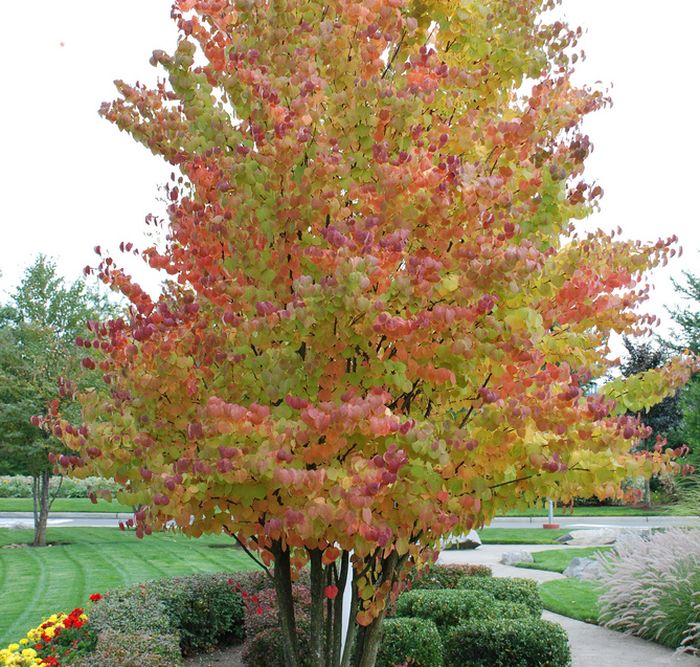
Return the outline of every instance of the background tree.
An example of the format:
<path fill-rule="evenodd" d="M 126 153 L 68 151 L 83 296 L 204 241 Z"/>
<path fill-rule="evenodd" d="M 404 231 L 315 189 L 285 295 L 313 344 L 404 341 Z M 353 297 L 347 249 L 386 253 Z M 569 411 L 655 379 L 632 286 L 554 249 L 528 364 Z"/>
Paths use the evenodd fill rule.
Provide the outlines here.
<path fill-rule="evenodd" d="M 68 286 L 56 271 L 55 262 L 40 255 L 25 271 L 19 285 L 6 304 L 0 310 L 0 474 L 24 474 L 33 476 L 33 483 L 35 546 L 45 546 L 48 512 L 54 499 L 48 488 L 53 466 L 47 455 L 61 447 L 61 442 L 50 433 L 29 422 L 32 416 L 45 412 L 49 402 L 55 399 L 56 390 L 63 377 L 78 378 L 83 388 L 90 379 L 86 370 L 80 368 L 80 356 L 75 345 L 75 337 L 85 333 L 87 320 L 104 318 L 111 311 L 103 297 L 87 287 L 81 279 Z M 77 415 L 77 407 L 66 404 L 67 414 Z"/>
<path fill-rule="evenodd" d="M 173 165 L 165 241 L 141 252 L 148 263 L 172 276 L 172 284 L 154 301 L 107 255 L 96 273 L 131 301 L 129 320 L 94 326 L 92 343 L 104 349 L 104 386 L 78 395 L 83 424 L 72 423 L 55 408 L 45 420 L 77 454 L 61 461 L 78 475 L 97 470 L 127 486 L 124 501 L 145 506 L 136 513 L 138 536 L 174 522 L 187 534 L 226 531 L 269 568 L 277 593 L 287 666 L 300 664 L 290 583 L 297 568 L 311 564 L 311 665 L 373 667 L 388 595 L 397 593 L 404 570 L 433 558 L 443 537 L 489 521 L 495 513 L 550 497 L 566 501 L 577 495 L 615 496 L 625 475 L 647 474 L 670 464 L 670 451 L 629 455 L 630 444 L 649 431 L 625 411 L 639 411 L 674 393 L 689 371 L 679 358 L 657 370 L 613 381 L 598 393 L 582 396 L 581 386 L 608 371 L 607 344 L 611 330 L 640 336 L 656 318 L 634 309 L 645 298 L 644 273 L 675 252 L 673 238 L 643 245 L 600 232 L 577 237 L 572 221 L 588 214 L 602 192 L 581 177 L 590 142 L 580 129 L 582 117 L 606 103 L 601 93 L 574 87 L 569 78 L 577 32 L 542 15 L 554 2 L 499 0 L 476 2 L 360 0 L 179 0 L 172 11 L 182 34 L 173 55 L 155 50 L 152 60 L 168 77 L 154 88 L 118 82 L 121 99 L 101 107 L 102 114 Z M 342 596 L 349 570 L 352 604 L 345 652 L 341 652 Z"/>
<path fill-rule="evenodd" d="M 700 513 L 700 374 L 696 373 L 680 391 L 680 404 L 682 412 L 682 419 L 679 431 L 681 439 L 690 449 L 689 454 L 683 458 L 685 464 L 693 467 L 694 472 L 682 478 L 680 484 L 682 505 L 686 510 L 697 514 Z M 671 311 L 672 316 L 679 328 L 677 335 L 669 344 L 677 350 L 689 349 L 696 354 L 700 354 L 700 277 L 688 272 L 684 272 L 685 285 L 674 281 L 677 292 L 689 303 L 685 306 L 677 308 Z"/>
<path fill-rule="evenodd" d="M 651 430 L 650 435 L 635 442 L 635 450 L 652 451 L 657 445 L 658 439 L 665 440 L 671 447 L 678 447 L 684 443 L 679 431 L 682 423 L 683 415 L 681 405 L 681 389 L 678 393 L 668 396 L 658 403 L 638 414 L 641 419 Z M 623 376 L 630 377 L 654 369 L 662 367 L 670 359 L 670 349 L 665 346 L 642 341 L 635 343 L 627 337 L 623 337 L 623 343 L 627 352 L 627 356 L 620 369 Z M 644 483 L 644 496 L 643 501 L 645 505 L 650 505 L 651 501 L 652 480 L 645 478 Z"/>

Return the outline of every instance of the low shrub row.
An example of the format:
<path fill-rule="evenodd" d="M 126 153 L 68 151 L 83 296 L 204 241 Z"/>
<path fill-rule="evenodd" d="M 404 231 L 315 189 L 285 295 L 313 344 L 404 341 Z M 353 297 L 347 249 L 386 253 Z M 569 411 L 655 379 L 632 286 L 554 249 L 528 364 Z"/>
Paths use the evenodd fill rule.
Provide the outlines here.
<path fill-rule="evenodd" d="M 90 488 L 94 491 L 108 490 L 114 493 L 120 488 L 113 480 L 108 480 L 98 477 L 89 477 L 82 479 L 54 476 L 49 483 L 50 492 L 60 498 L 87 498 Z M 32 498 L 32 476 L 12 475 L 14 476 L 0 476 L 0 498 Z"/>
<path fill-rule="evenodd" d="M 396 616 L 386 621 L 377 667 L 392 667 L 405 664 L 415 667 L 550 667 L 568 667 L 571 659 L 567 635 L 560 626 L 541 619 L 542 603 L 536 585 L 531 580 L 459 575 L 456 579 L 453 572 L 446 572 L 438 566 L 432 573 L 428 588 L 420 588 L 420 581 L 415 582 L 413 589 L 400 595 L 396 605 Z M 433 589 L 433 583 L 441 579 L 455 583 L 455 588 Z"/>

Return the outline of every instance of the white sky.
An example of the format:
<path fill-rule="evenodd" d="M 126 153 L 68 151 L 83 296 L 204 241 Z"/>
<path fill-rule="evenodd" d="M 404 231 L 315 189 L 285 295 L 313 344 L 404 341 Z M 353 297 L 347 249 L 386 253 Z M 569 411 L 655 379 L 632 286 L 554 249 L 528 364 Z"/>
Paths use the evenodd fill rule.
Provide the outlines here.
<path fill-rule="evenodd" d="M 57 258 L 60 271 L 70 278 L 77 277 L 85 264 L 95 264 L 94 245 L 115 249 L 122 239 L 144 247 L 145 214 L 162 210 L 156 198 L 171 168 L 96 114 L 101 101 L 114 99 L 113 79 L 154 81 L 157 72 L 147 62 L 153 49 L 173 50 L 177 33 L 169 17 L 170 0 L 34 0 L 31 19 L 23 2 L 7 3 L 3 8 L 5 54 L 12 54 L 5 61 L 0 109 L 3 157 L 0 163 L 0 230 L 0 300 L 4 300 L 25 267 L 39 251 Z M 564 0 L 563 9 L 571 24 L 588 29 L 582 44 L 589 58 L 578 67 L 581 81 L 613 83 L 614 107 L 587 120 L 586 129 L 597 147 L 588 162 L 589 179 L 596 178 L 605 190 L 602 208 L 586 225 L 608 229 L 621 225 L 625 236 L 649 240 L 677 233 L 684 248 L 684 256 L 655 274 L 655 295 L 648 309 L 664 318 L 664 305 L 678 302 L 669 279 L 685 269 L 700 272 L 700 228 L 694 195 L 700 190 L 697 165 L 700 158 L 700 133 L 696 128 L 699 97 L 697 82 L 697 26 L 700 22 L 700 4 L 692 0 L 667 0 L 663 5 L 651 0 Z"/>

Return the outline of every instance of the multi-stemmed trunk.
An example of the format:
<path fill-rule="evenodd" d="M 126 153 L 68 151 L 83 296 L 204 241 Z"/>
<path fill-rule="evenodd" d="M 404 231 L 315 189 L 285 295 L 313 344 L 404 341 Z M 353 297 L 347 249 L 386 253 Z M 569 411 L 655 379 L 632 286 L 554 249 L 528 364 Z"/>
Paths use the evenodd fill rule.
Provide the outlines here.
<path fill-rule="evenodd" d="M 351 570 L 350 552 L 343 551 L 336 562 L 324 566 L 320 549 L 309 550 L 311 600 L 309 634 L 310 650 L 303 663 L 312 667 L 374 667 L 378 652 L 384 615 L 382 611 L 368 626 L 359 626 L 355 619 L 360 606 L 357 584 L 357 573 L 353 568 L 350 580 L 347 573 Z M 301 662 L 292 594 L 290 559 L 289 552 L 278 543 L 272 548 L 275 556 L 274 578 L 286 666 L 291 667 L 301 667 Z M 403 563 L 394 553 L 386 558 L 376 560 L 378 571 L 377 587 L 387 581 L 395 581 Z M 345 588 L 351 586 L 347 628 L 343 627 L 343 604 Z M 326 596 L 328 587 L 337 593 L 334 597 Z"/>

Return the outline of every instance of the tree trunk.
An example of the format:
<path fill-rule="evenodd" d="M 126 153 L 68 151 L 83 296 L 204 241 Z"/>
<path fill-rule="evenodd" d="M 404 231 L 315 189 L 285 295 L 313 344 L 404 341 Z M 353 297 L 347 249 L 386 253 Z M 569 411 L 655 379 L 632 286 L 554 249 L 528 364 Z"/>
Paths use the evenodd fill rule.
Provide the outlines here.
<path fill-rule="evenodd" d="M 275 542 L 272 551 L 275 558 L 273 574 L 283 643 L 283 649 L 286 667 L 300 667 L 299 652 L 292 592 L 290 554 L 287 548 L 283 549 L 280 542 Z"/>
<path fill-rule="evenodd" d="M 650 478 L 644 478 L 644 490 L 643 503 L 645 507 L 651 507 L 651 495 Z"/>
<path fill-rule="evenodd" d="M 46 546 L 46 533 L 47 523 L 50 506 L 50 498 L 49 489 L 50 471 L 42 471 L 33 479 L 34 511 L 34 539 L 33 546 L 38 547 L 42 547 Z"/>
<path fill-rule="evenodd" d="M 342 624 L 343 622 L 343 614 L 342 614 L 344 594 L 348 576 L 350 555 L 348 551 L 343 551 L 341 555 L 340 568 L 337 578 L 338 594 L 335 600 L 333 600 L 333 617 L 332 621 L 333 625 L 330 655 L 331 655 L 330 662 L 331 667 L 341 667 L 342 636 L 343 630 Z M 350 618 L 353 618 L 351 613 Z"/>
<path fill-rule="evenodd" d="M 324 574 L 322 560 L 322 553 L 320 549 L 312 549 L 310 553 L 310 580 L 311 598 L 310 621 L 311 667 L 325 667 L 325 651 L 324 642 L 325 636 L 324 611 Z"/>
<path fill-rule="evenodd" d="M 356 573 L 352 576 L 352 591 L 348 624 L 344 648 L 342 644 L 343 594 L 350 567 L 350 552 L 342 552 L 339 562 L 323 566 L 321 549 L 309 549 L 311 598 L 310 619 L 310 649 L 303 662 L 314 667 L 375 667 L 380 643 L 385 612 L 381 613 L 369 626 L 360 627 L 355 619 L 360 606 Z M 275 557 L 274 576 L 285 661 L 285 667 L 300 667 L 301 662 L 292 593 L 290 553 L 277 541 L 271 549 Z M 395 579 L 403 563 L 394 553 L 381 561 L 381 575 L 377 584 Z M 337 586 L 338 590 L 334 601 L 325 597 L 325 586 Z"/>
<path fill-rule="evenodd" d="M 341 667 L 350 667 L 356 643 L 359 625 L 354 621 L 359 609 L 359 598 L 356 579 L 354 570 L 351 585 L 351 603 L 349 613 L 348 627 L 345 639 L 345 644 L 342 652 Z"/>
<path fill-rule="evenodd" d="M 355 667 L 374 667 L 376 662 L 380 643 L 382 628 L 385 613 L 383 610 L 376 619 L 369 625 L 361 629 L 359 634 L 356 653 L 354 663 Z"/>

